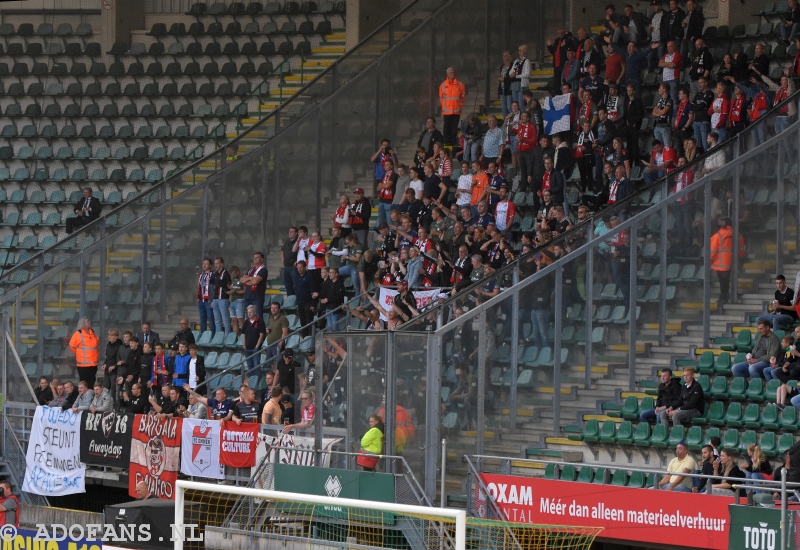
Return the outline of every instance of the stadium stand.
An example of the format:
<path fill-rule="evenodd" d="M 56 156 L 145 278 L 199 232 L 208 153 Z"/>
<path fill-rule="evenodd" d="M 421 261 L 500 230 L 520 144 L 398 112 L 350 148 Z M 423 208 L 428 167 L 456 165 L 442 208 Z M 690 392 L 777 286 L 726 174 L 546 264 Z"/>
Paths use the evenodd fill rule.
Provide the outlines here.
<path fill-rule="evenodd" d="M 797 168 L 785 158 L 787 150 L 774 139 L 766 150 L 758 150 L 747 165 L 719 169 L 726 177 L 712 186 L 710 177 L 698 186 L 693 199 L 697 208 L 690 248 L 682 249 L 675 245 L 676 217 L 662 200 L 674 194 L 675 177 L 693 170 L 699 182 L 708 157 L 698 158 L 663 182 L 646 189 L 639 187 L 626 203 L 613 206 L 556 240 L 547 249 L 547 236 L 538 242 L 539 253 L 557 247 L 569 253 L 590 240 L 591 229 L 610 230 L 609 236 L 596 235 L 601 241 L 591 262 L 572 258 L 569 270 L 560 267 L 538 275 L 537 282 L 557 273 L 563 286 L 574 284 L 575 292 L 545 298 L 555 314 L 534 337 L 536 317 L 531 317 L 533 292 L 524 293 L 522 303 L 513 306 L 511 294 L 481 320 L 493 330 L 476 327 L 473 344 L 483 344 L 491 351 L 482 364 L 488 379 L 468 382 L 487 389 L 485 418 L 477 418 L 477 397 L 471 394 L 463 405 L 455 405 L 444 416 L 441 427 L 454 438 L 449 457 L 453 478 L 464 475 L 458 457 L 468 452 L 489 450 L 498 455 L 558 458 L 572 452 L 587 450 L 597 461 L 608 464 L 595 470 L 561 471 L 560 478 L 592 480 L 630 486 L 646 485 L 649 481 L 626 471 L 619 456 L 634 456 L 633 449 L 654 459 L 663 457 L 664 448 L 686 438 L 693 450 L 717 433 L 724 443 L 739 448 L 757 442 L 773 457 L 790 442 L 788 437 L 775 437 L 773 425 L 787 430 L 796 429 L 796 412 L 791 406 L 781 411 L 772 402 L 776 384 L 725 378 L 731 364 L 739 360 L 732 354 L 749 352 L 751 326 L 740 327 L 743 318 L 760 312 L 769 293 L 767 284 L 777 268 L 792 274 L 799 268 L 789 258 L 797 243 L 778 226 L 793 228 L 797 191 L 783 182 L 795 177 Z M 182 285 L 190 289 L 196 277 L 185 266 L 196 264 L 199 250 L 212 254 L 224 249 L 225 231 L 255 227 L 260 221 L 253 201 L 260 198 L 256 192 L 235 193 L 219 185 L 212 196 L 231 196 L 225 207 L 240 207 L 245 214 L 237 220 L 227 212 L 214 210 L 214 234 L 195 235 L 190 231 L 204 200 L 199 194 L 170 209 L 162 218 L 146 216 L 142 232 L 127 236 L 46 277 L 36 290 L 31 285 L 15 297 L 19 312 L 23 361 L 32 365 L 29 375 L 64 372 L 69 363 L 64 350 L 65 327 L 73 325 L 81 308 L 104 326 L 121 323 L 135 326 L 143 317 L 138 305 L 149 311 Z M 709 397 L 705 414 L 685 427 L 650 426 L 637 420 L 654 396 L 638 390 L 654 389 L 650 379 L 663 366 L 679 367 L 696 365 L 699 383 Z M 708 209 L 718 209 L 713 221 L 723 213 L 750 214 L 744 222 L 737 216 L 736 229 L 747 236 L 747 249 L 737 272 L 735 303 L 715 305 L 718 293 L 716 282 L 709 279 L 707 240 L 711 227 L 702 213 Z M 485 299 L 481 292 L 493 276 L 476 279 L 475 284 L 441 306 L 449 332 L 441 338 L 442 358 L 443 402 L 460 389 L 456 371 L 469 363 L 460 352 L 466 348 L 455 309 L 479 306 Z M 178 59 L 183 55 L 158 46 L 172 36 L 184 36 L 183 28 L 153 27 L 150 31 L 151 45 L 115 51 L 116 79 L 145 74 L 162 54 Z M 773 43 L 778 42 L 765 25 L 741 29 L 707 28 L 706 36 L 717 55 L 739 46 L 746 51 L 763 39 L 768 39 L 773 62 L 786 63 L 791 52 Z M 196 11 L 185 35 L 200 36 L 200 32 L 217 38 L 204 42 L 203 55 L 235 57 L 231 45 L 226 55 L 215 40 L 227 32 L 213 14 Z M 207 363 L 219 371 L 240 361 L 234 340 L 212 338 L 210 332 L 194 335 L 202 344 Z M 44 244 L 29 234 L 8 234 L 6 263 L 10 267 Z M 520 209 L 520 229 L 536 227 L 537 196 L 517 186 L 511 199 Z M 421 117 L 410 118 L 415 106 L 406 101 L 399 110 L 405 126 L 395 125 L 403 143 L 402 158 L 410 158 L 415 138 L 406 138 Z M 140 203 L 108 223 L 110 227 L 122 227 L 144 215 L 159 200 L 154 194 L 137 199 Z M 719 147 L 731 161 L 754 150 L 756 138 L 747 132 L 740 140 L 729 140 Z M 186 299 L 157 320 L 161 334 L 173 332 L 177 315 L 193 316 L 191 299 Z M 49 160 L 69 154 L 56 144 L 47 149 L 11 149 L 12 158 Z M 509 273 L 532 275 L 513 257 L 501 263 L 493 286 L 511 286 L 515 280 Z M 231 181 L 249 181 L 264 167 L 244 160 L 222 172 Z M 104 192 L 104 204 L 116 204 L 129 199 L 122 186 L 131 175 L 115 167 L 108 173 L 118 180 L 114 191 Z M 46 224 L 52 212 L 12 211 L 3 223 Z M 349 141 L 343 146 L 346 159 L 368 158 L 376 144 Z M 6 177 L 20 181 L 47 178 L 36 165 L 10 169 Z M 88 159 L 126 159 L 131 153 L 104 144 L 105 150 L 90 150 Z M 282 229 L 294 222 L 297 202 L 288 199 L 273 225 Z M 578 167 L 568 174 L 570 207 L 577 208 L 583 198 L 577 190 L 580 176 Z M 656 71 L 644 72 L 645 107 L 655 106 Z M 69 123 L 47 131 L 55 136 L 92 134 L 92 129 Z M 15 196 L 8 192 L 6 203 L 37 202 L 47 204 L 48 193 Z M 371 190 L 372 180 L 350 166 L 342 166 L 340 174 L 359 174 L 350 180 Z M 760 123 L 771 139 L 779 133 L 775 111 Z M 598 220 L 620 213 L 634 221 L 615 232 L 615 225 Z M 292 130 L 292 143 L 301 143 L 313 134 L 314 125 Z M 708 347 L 708 334 L 726 335 L 727 340 L 715 344 L 732 347 L 731 351 Z M 312 341 L 293 333 L 292 348 L 309 351 Z M 268 165 L 290 149 L 275 145 L 263 162 Z M 633 262 L 616 265 L 611 247 L 628 248 L 622 255 Z M 327 187 L 321 195 L 327 208 L 342 189 L 340 184 L 333 193 Z M 417 352 L 425 347 L 411 337 L 400 352 Z M 15 284 L 27 282 L 28 273 L 13 269 L 9 274 Z M 81 236 L 66 250 L 51 251 L 67 260 L 80 239 L 94 239 Z M 518 249 L 528 237 L 518 231 L 508 241 Z M 630 176 L 638 183 L 643 172 L 634 157 Z M 269 296 L 282 297 L 281 282 L 275 278 Z M 431 321 L 427 314 L 407 327 L 409 332 Z M 733 180 L 743 187 L 742 199 L 724 194 L 735 189 Z M 7 137 L 16 139 L 25 129 L 15 122 Z M 626 230 L 634 245 L 610 239 Z M 181 64 L 182 77 L 205 69 Z M 650 134 L 642 132 L 640 150 L 649 151 Z M 540 467 L 515 465 L 516 471 L 542 473 Z M 403 396 L 407 399 L 418 380 L 409 378 Z M 162 62 L 162 74 L 154 64 L 151 76 L 162 78 L 169 68 Z M 232 375 L 222 379 L 225 386 L 234 387 L 239 383 Z M 191 115 L 170 102 L 177 118 Z M 353 113 L 368 109 L 368 102 L 354 103 Z M 490 102 L 488 114 L 497 115 L 500 102 Z M 280 34 L 292 35 L 291 25 L 281 24 Z M 465 80 L 474 85 L 476 76 L 466 69 Z M 548 289 L 556 286 L 556 278 L 542 283 Z M 138 304 L 131 311 L 113 305 Z M 356 129 L 357 121 L 345 124 L 348 132 Z M 52 363 L 36 364 L 39 357 L 47 357 Z M 507 166 L 507 178 L 513 184 L 513 170 Z M 480 358 L 470 366 L 475 377 Z M 555 479 L 555 467 L 543 472 Z M 455 182 L 461 171 L 454 169 L 451 178 Z M 142 128 L 130 124 L 133 136 Z M 156 139 L 157 125 L 148 124 Z M 83 278 L 79 269 L 86 269 L 91 275 Z M 458 494 L 459 489 L 452 483 L 447 488 Z M 42 305 L 44 320 L 35 314 Z M 297 169 L 290 176 L 309 174 Z M 98 117 L 103 118 L 105 107 L 99 107 Z M 649 132 L 653 122 L 642 122 Z M 146 156 L 139 169 L 146 171 Z M 103 126 L 93 124 L 99 135 Z M 158 138 L 165 142 L 175 134 Z M 549 264 L 534 268 L 546 271 Z M 236 248 L 240 258 L 246 251 Z M 108 86 L 120 83 L 109 79 Z M 53 258 L 45 264 L 59 263 Z"/>

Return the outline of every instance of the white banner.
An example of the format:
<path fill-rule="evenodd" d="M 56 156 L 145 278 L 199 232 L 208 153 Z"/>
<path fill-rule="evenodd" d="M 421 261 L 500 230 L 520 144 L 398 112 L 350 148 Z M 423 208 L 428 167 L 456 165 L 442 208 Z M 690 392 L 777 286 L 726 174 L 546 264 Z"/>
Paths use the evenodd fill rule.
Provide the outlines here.
<path fill-rule="evenodd" d="M 26 458 L 27 465 L 22 490 L 34 494 L 49 496 L 61 496 L 85 492 L 85 464 L 80 462 L 80 445 L 81 413 L 73 413 L 72 410 L 63 411 L 59 408 L 52 408 L 40 405 L 36 410 L 31 429 Z"/>
<path fill-rule="evenodd" d="M 418 311 L 428 306 L 437 299 L 442 292 L 442 289 L 437 288 L 417 291 L 411 291 L 416 301 L 416 307 Z M 393 288 L 380 287 L 380 297 L 379 302 L 384 309 L 391 310 L 394 298 L 399 292 Z M 387 320 L 382 313 L 380 318 L 385 321 Z"/>
<path fill-rule="evenodd" d="M 187 475 L 215 479 L 224 479 L 224 466 L 220 464 L 220 435 L 221 427 L 219 421 L 185 418 L 183 421 L 181 439 L 181 473 Z"/>
<path fill-rule="evenodd" d="M 269 462 L 287 464 L 311 466 L 315 466 L 314 438 L 297 436 L 289 434 L 281 434 L 277 436 L 263 435 L 256 451 L 256 464 L 251 473 L 251 477 L 255 474 L 255 470 L 269 454 Z M 322 438 L 323 451 L 330 450 L 336 443 L 340 442 L 342 438 Z M 330 467 L 330 454 L 323 454 L 321 467 Z M 283 447 L 278 450 L 272 447 Z"/>

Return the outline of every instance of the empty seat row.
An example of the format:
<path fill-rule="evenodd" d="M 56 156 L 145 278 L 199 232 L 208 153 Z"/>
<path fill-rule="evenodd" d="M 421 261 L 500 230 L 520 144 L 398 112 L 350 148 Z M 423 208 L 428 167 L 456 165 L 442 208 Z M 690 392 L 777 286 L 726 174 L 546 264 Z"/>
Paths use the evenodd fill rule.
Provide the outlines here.
<path fill-rule="evenodd" d="M 202 22 L 192 23 L 187 29 L 184 23 L 174 23 L 168 31 L 164 23 L 156 23 L 148 34 L 159 39 L 166 36 L 172 36 L 176 37 L 189 36 L 197 37 L 204 36 L 231 36 L 263 34 L 267 35 L 274 34 L 330 34 L 332 30 L 331 22 L 326 20 L 319 21 L 316 25 L 310 20 L 301 21 L 299 25 L 293 19 L 282 23 L 280 28 L 275 21 L 267 21 L 262 26 L 256 21 L 249 22 L 242 26 L 241 22 L 235 21 L 228 23 L 223 29 L 223 24 L 219 22 L 210 23 L 207 28 Z"/>
<path fill-rule="evenodd" d="M 167 82 L 160 86 L 160 82 L 149 82 L 142 86 L 137 82 L 126 84 L 124 89 L 119 82 L 114 81 L 107 83 L 104 87 L 98 82 L 90 82 L 84 86 L 80 81 L 67 84 L 65 89 L 63 82 L 50 83 L 45 91 L 41 82 L 33 82 L 26 90 L 23 84 L 18 82 L 11 83 L 6 91 L 0 78 L 0 95 L 37 97 L 43 95 L 58 96 L 111 97 L 123 96 L 130 97 L 139 96 L 150 97 L 232 96 L 242 97 L 251 94 L 251 83 L 247 81 L 237 83 L 235 89 L 233 83 L 228 80 L 222 82 L 218 85 L 213 81 L 199 83 L 191 82 L 184 83 L 179 88 L 177 83 Z M 264 72 L 264 76 L 271 74 L 272 66 L 270 62 L 264 62 L 257 72 Z M 261 84 L 263 94 L 269 90 L 268 83 Z"/>
<path fill-rule="evenodd" d="M 573 440 L 581 440 L 589 444 L 597 443 L 631 445 L 643 447 L 670 448 L 683 441 L 692 450 L 698 450 L 712 437 L 721 437 L 721 447 L 744 451 L 752 444 L 759 444 L 765 455 L 772 457 L 780 456 L 794 444 L 794 434 L 789 431 L 796 431 L 797 425 L 787 425 L 786 432 L 777 437 L 775 431 L 766 431 L 760 435 L 753 429 L 740 433 L 738 429 L 732 428 L 721 433 L 720 428 L 712 427 L 704 431 L 701 426 L 691 426 L 688 430 L 682 425 L 675 425 L 670 428 L 663 424 L 657 424 L 651 427 L 648 423 L 641 422 L 634 428 L 630 421 L 616 422 L 612 420 L 607 420 L 600 424 L 598 420 L 587 420 L 581 434 L 568 436 Z"/>
<path fill-rule="evenodd" d="M 205 3 L 201 2 L 194 3 L 187 14 L 200 18 L 204 16 L 218 17 L 227 15 L 232 16 L 250 15 L 249 16 L 284 14 L 302 14 L 309 15 L 313 13 L 333 14 L 334 13 L 345 13 L 346 2 L 342 0 L 336 2 L 329 0 L 322 0 L 318 3 L 311 1 L 298 2 L 292 1 L 286 1 L 282 3 L 275 1 L 270 1 L 263 4 L 259 2 L 250 2 L 246 5 L 240 2 L 228 4 L 221 2 L 214 3 L 209 6 Z"/>
<path fill-rule="evenodd" d="M 32 124 L 26 125 L 19 129 L 13 124 L 6 124 L 0 131 L 0 138 L 24 138 L 31 139 L 35 138 L 50 139 L 66 138 L 99 139 L 127 139 L 131 138 L 144 139 L 205 139 L 209 134 L 209 128 L 205 125 L 197 125 L 192 128 L 187 125 L 179 125 L 174 128 L 167 124 L 160 125 L 155 127 L 145 124 L 135 129 L 132 125 L 127 124 L 116 127 L 110 124 L 98 128 L 93 124 L 87 124 L 78 129 L 74 124 L 65 124 L 59 129 L 53 124 L 48 124 L 39 128 Z"/>
<path fill-rule="evenodd" d="M 60 146 L 56 151 L 50 146 L 33 147 L 28 145 L 21 147 L 15 154 L 13 146 L 0 146 L 0 160 L 28 160 L 32 159 L 41 160 L 129 160 L 140 161 L 181 160 L 186 156 L 185 148 L 179 145 L 171 148 L 168 153 L 166 146 L 154 146 L 151 151 L 145 146 L 135 147 L 132 152 L 129 146 L 119 146 L 114 148 L 112 154 L 112 148 L 107 146 L 100 146 L 93 150 L 91 146 L 80 146 L 75 150 L 69 145 Z"/>
<path fill-rule="evenodd" d="M 93 35 L 92 26 L 88 23 L 81 23 L 73 30 L 71 23 L 61 23 L 55 29 L 51 23 L 41 23 L 34 32 L 33 24 L 29 23 L 21 23 L 15 31 L 13 24 L 9 23 L 2 23 L 0 26 L 0 37 L 21 36 L 59 36 L 63 37 L 72 36 L 87 37 Z"/>
<path fill-rule="evenodd" d="M 63 55 L 76 57 L 81 56 L 98 57 L 102 55 L 102 49 L 100 43 L 96 42 L 92 42 L 85 44 L 78 42 L 73 42 L 62 44 L 58 42 L 51 42 L 46 45 L 38 42 L 30 42 L 26 44 L 18 42 L 11 42 L 4 46 L 0 43 L 0 59 L 3 55 L 12 57 L 15 56 L 41 56 L 45 55 L 56 56 Z"/>
<path fill-rule="evenodd" d="M 617 486 L 625 486 L 635 488 L 643 488 L 652 487 L 660 481 L 661 475 L 651 473 L 646 475 L 642 472 L 634 471 L 629 474 L 624 470 L 617 470 L 612 473 L 603 467 L 594 468 L 587 466 L 577 469 L 571 465 L 565 465 L 558 469 L 553 463 L 546 465 L 545 474 L 545 479 L 600 484 L 609 484 Z"/>
<path fill-rule="evenodd" d="M 105 168 L 97 168 L 90 172 L 85 168 L 79 168 L 70 173 L 66 168 L 55 169 L 51 174 L 48 168 L 36 168 L 32 175 L 28 167 L 16 168 L 12 174 L 8 167 L 0 167 L 0 182 L 24 182 L 28 181 L 39 182 L 91 181 L 106 182 L 144 182 L 153 183 L 159 181 L 163 178 L 163 170 L 159 168 L 150 169 L 145 176 L 144 168 L 117 168 L 109 171 Z"/>
<path fill-rule="evenodd" d="M 196 109 L 193 103 L 183 103 L 176 106 L 169 102 L 158 107 L 150 102 L 139 105 L 132 103 L 121 105 L 112 102 L 102 106 L 96 103 L 88 103 L 82 107 L 77 104 L 70 104 L 63 108 L 57 103 L 48 104 L 43 110 L 41 105 L 33 103 L 27 106 L 23 112 L 21 105 L 16 102 L 8 105 L 2 115 L 6 117 L 39 117 L 43 116 L 51 118 L 69 117 L 101 117 L 108 118 L 159 117 L 163 118 L 176 117 L 224 117 L 230 115 L 230 108 L 227 103 L 215 106 L 205 103 L 198 104 Z"/>
<path fill-rule="evenodd" d="M 223 45 L 216 42 L 210 42 L 204 46 L 199 42 L 192 42 L 188 44 L 177 42 L 169 45 L 165 50 L 164 43 L 153 43 L 146 51 L 144 44 L 134 42 L 129 51 L 125 43 L 115 43 L 109 54 L 121 58 L 125 56 L 139 57 L 146 56 L 156 57 L 167 56 L 194 58 L 202 55 L 209 56 L 241 56 L 248 57 L 258 55 L 268 56 L 275 55 L 287 55 L 298 48 L 301 43 L 303 49 L 311 43 L 307 41 L 298 41 L 298 46 L 294 46 L 292 41 L 286 40 L 279 44 L 271 40 L 251 41 L 240 44 L 236 42 L 229 42 Z"/>

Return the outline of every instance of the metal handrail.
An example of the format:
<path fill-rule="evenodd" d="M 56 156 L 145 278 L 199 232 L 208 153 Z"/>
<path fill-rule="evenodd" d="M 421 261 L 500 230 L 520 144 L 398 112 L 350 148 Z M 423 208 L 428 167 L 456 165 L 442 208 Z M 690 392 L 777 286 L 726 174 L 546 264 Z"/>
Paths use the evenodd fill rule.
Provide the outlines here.
<path fill-rule="evenodd" d="M 523 462 L 537 464 L 551 464 L 563 466 L 586 467 L 602 467 L 612 467 L 608 465 L 540 459 L 530 459 L 514 457 L 502 457 L 487 455 L 471 455 L 472 457 L 482 461 L 486 460 Z M 756 487 L 771 488 L 780 487 L 783 483 L 779 480 L 753 479 L 747 479 L 745 484 L 741 488 L 751 488 Z M 715 475 L 710 475 L 691 473 L 680 473 L 681 476 L 702 479 L 722 479 L 728 481 L 734 481 L 740 484 L 744 483 L 741 478 L 728 477 Z M 661 474 L 678 475 L 671 472 L 667 472 L 661 469 L 654 469 L 626 466 L 622 468 L 616 468 L 631 472 L 636 472 L 650 474 Z M 793 488 L 800 489 L 800 482 L 786 482 L 786 486 Z M 465 460 L 470 458 L 465 454 Z"/>
<path fill-rule="evenodd" d="M 244 367 L 249 359 L 245 356 L 242 360 L 213 375 L 208 377 L 205 381 L 197 385 L 194 389 L 196 391 L 202 387 L 210 387 L 210 382 L 226 374 L 230 374 L 237 370 L 242 370 L 242 376 L 245 377 L 251 373 L 259 369 L 268 363 L 274 361 L 274 358 L 263 360 L 250 370 L 245 371 Z M 314 330 L 321 319 L 315 319 L 312 321 L 296 329 L 293 332 L 264 348 L 260 348 L 257 352 L 259 356 L 267 350 L 280 349 L 281 345 L 293 337 L 302 335 L 303 331 L 310 328 L 312 331 L 312 337 L 318 332 Z M 371 290 L 365 291 L 351 299 L 347 300 L 340 306 L 330 312 L 332 313 L 341 313 L 350 301 L 358 300 L 367 295 L 374 289 Z M 325 333 L 329 331 L 329 327 L 325 327 L 321 332 Z M 337 331 L 330 331 L 334 335 Z"/>
<path fill-rule="evenodd" d="M 468 473 L 473 477 L 478 485 L 480 490 L 487 496 L 486 500 L 490 505 L 494 514 L 504 522 L 508 521 L 507 515 L 500 509 L 495 500 L 491 496 L 486 486 L 480 476 L 477 470 L 471 461 L 469 456 L 465 455 L 464 458 L 469 471 Z M 513 531 L 507 526 L 505 526 L 506 531 L 515 544 L 516 548 L 522 550 L 522 546 Z M 468 514 L 471 510 L 467 510 Z"/>
<path fill-rule="evenodd" d="M 519 266 L 521 261 L 556 245 L 563 245 L 579 237 L 594 225 L 592 217 L 545 244 L 537 247 L 528 254 L 517 258 L 511 263 L 498 269 L 467 287 L 457 294 L 444 300 L 429 309 L 426 313 L 438 313 L 449 307 L 458 300 L 486 284 L 491 279 L 501 280 L 506 276 L 512 274 Z M 707 157 L 718 152 L 714 151 L 706 151 L 692 162 L 684 166 L 681 170 L 677 170 L 660 179 L 649 186 L 643 187 L 624 200 L 615 204 L 613 208 L 618 208 L 633 205 L 647 193 L 662 186 L 664 181 L 674 177 L 684 171 L 696 168 L 704 163 Z M 743 137 L 753 132 L 754 128 L 762 124 L 766 124 L 769 118 L 785 106 L 800 99 L 800 88 L 779 104 L 774 106 L 763 116 L 736 135 L 735 139 L 741 144 Z M 414 330 L 413 319 L 397 328 L 400 331 Z M 717 147 L 722 147 L 726 142 Z"/>
<path fill-rule="evenodd" d="M 416 494 L 415 495 L 420 502 L 427 506 L 433 506 L 429 499 L 422 488 L 412 470 L 403 456 L 399 455 L 380 454 L 374 453 L 364 450 L 363 454 L 346 451 L 321 450 L 321 454 L 332 454 L 343 455 L 355 457 L 366 455 L 391 460 L 400 461 L 403 465 L 406 473 L 404 475 L 410 476 L 413 483 L 412 488 Z M 272 447 L 275 448 L 282 448 L 280 447 Z"/>
<path fill-rule="evenodd" d="M 224 154 L 225 147 L 246 138 L 248 134 L 259 129 L 270 120 L 278 116 L 294 102 L 298 100 L 312 85 L 334 73 L 339 67 L 353 56 L 363 54 L 361 50 L 365 49 L 376 36 L 390 28 L 401 17 L 423 2 L 428 2 L 433 0 L 413 0 L 410 4 L 401 10 L 363 39 L 352 49 L 343 55 L 269 114 L 224 146 L 217 149 L 187 166 L 183 170 L 172 175 L 144 191 L 131 200 L 111 210 L 93 222 L 79 228 L 71 235 L 47 249 L 40 251 L 25 262 L 17 265 L 4 272 L 0 272 L 1 276 L 6 276 L 19 270 L 28 269 L 38 264 L 46 253 L 50 253 L 57 249 L 65 249 L 65 243 L 77 243 L 77 240 L 92 230 L 104 224 L 104 220 L 111 215 L 122 213 L 131 203 L 143 198 L 156 191 L 164 189 L 168 181 L 176 180 L 211 159 L 216 155 Z M 448 3 L 442 0 L 441 4 L 435 4 L 429 17 L 436 11 Z M 377 58 L 386 51 L 371 55 Z M 276 134 L 270 139 L 278 138 Z M 82 251 L 70 257 L 79 255 Z"/>

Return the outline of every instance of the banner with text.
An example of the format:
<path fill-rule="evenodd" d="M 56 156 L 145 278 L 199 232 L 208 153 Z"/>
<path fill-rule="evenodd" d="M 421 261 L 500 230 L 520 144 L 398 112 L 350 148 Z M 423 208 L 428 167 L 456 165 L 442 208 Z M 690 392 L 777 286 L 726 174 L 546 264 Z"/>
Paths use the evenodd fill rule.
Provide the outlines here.
<path fill-rule="evenodd" d="M 15 533 L 9 532 L 9 536 L 2 536 L 2 550 L 59 550 L 101 550 L 103 545 L 99 537 L 103 534 L 102 528 L 96 536 L 93 532 L 81 525 L 72 525 L 68 530 L 66 525 L 63 530 L 53 528 L 51 532 L 45 529 L 46 533 L 36 530 L 24 528 L 17 529 Z"/>
<path fill-rule="evenodd" d="M 59 408 L 52 408 L 45 406 L 38 406 L 34 414 L 26 458 L 26 469 L 22 489 L 30 493 L 47 496 L 60 496 L 85 492 L 85 466 L 80 459 L 80 441 L 81 413 L 73 413 L 72 410 L 63 411 Z"/>
<path fill-rule="evenodd" d="M 169 499 L 174 498 L 180 459 L 181 427 L 182 418 L 171 418 L 159 419 L 151 415 L 136 415 L 133 427 L 130 459 L 129 482 L 129 494 L 133 497 L 137 496 L 135 490 L 136 484 L 143 481 L 147 484 L 151 494 L 158 498 Z"/>
<path fill-rule="evenodd" d="M 435 288 L 436 289 L 418 290 L 411 291 L 416 301 L 416 309 L 419 311 L 435 302 L 443 289 Z M 399 292 L 393 288 L 380 287 L 380 295 L 379 302 L 384 309 L 391 310 L 394 298 Z M 386 321 L 385 315 L 381 315 L 381 319 Z"/>
<path fill-rule="evenodd" d="M 220 435 L 221 427 L 219 422 L 205 419 L 197 419 L 185 418 L 182 423 L 181 466 L 181 473 L 190 476 L 195 476 L 214 479 L 224 479 L 224 467 L 220 462 Z"/>
<path fill-rule="evenodd" d="M 559 481 L 484 473 L 481 477 L 489 493 L 510 521 L 529 523 L 589 527 L 603 527 L 602 538 L 663 544 L 666 540 L 678 541 L 685 547 L 724 550 L 728 548 L 729 513 L 728 507 L 735 499 L 729 497 L 680 493 L 604 485 Z"/>
<path fill-rule="evenodd" d="M 262 435 L 263 442 L 259 443 L 256 454 L 256 466 L 262 462 L 265 457 L 269 456 L 268 462 L 279 464 L 287 464 L 311 466 L 315 466 L 314 438 L 297 436 L 289 434 L 280 434 L 276 436 L 268 435 Z M 340 442 L 342 438 L 322 438 L 323 451 L 331 450 L 333 446 Z M 322 453 L 320 466 L 326 468 L 330 466 L 330 454 Z M 251 474 L 256 474 L 254 469 Z"/>
<path fill-rule="evenodd" d="M 134 418 L 134 414 L 117 414 L 113 412 L 101 413 L 93 413 L 85 411 L 81 420 L 80 453 L 81 461 L 86 464 L 106 466 L 126 469 L 130 463 L 131 436 Z"/>
<path fill-rule="evenodd" d="M 221 431 L 220 438 L 221 442 L 219 454 L 221 464 L 237 468 L 244 468 L 256 466 L 256 450 L 261 424 L 245 423 L 238 425 L 232 421 L 225 421 Z"/>

